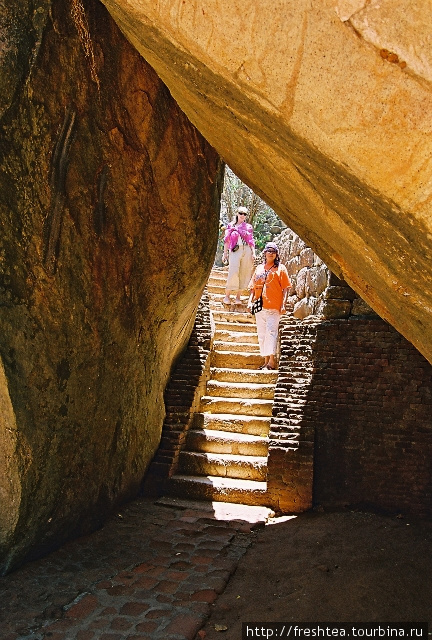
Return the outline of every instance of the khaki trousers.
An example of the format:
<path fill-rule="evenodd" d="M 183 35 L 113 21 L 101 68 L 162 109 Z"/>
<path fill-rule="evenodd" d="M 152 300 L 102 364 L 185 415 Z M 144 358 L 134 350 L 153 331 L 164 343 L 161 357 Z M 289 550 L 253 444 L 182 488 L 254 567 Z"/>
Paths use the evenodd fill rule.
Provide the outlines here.
<path fill-rule="evenodd" d="M 226 286 L 226 290 L 235 291 L 244 290 L 248 288 L 253 268 L 253 261 L 252 250 L 250 246 L 246 244 L 239 246 L 239 249 L 235 252 L 229 251 L 229 268 Z"/>

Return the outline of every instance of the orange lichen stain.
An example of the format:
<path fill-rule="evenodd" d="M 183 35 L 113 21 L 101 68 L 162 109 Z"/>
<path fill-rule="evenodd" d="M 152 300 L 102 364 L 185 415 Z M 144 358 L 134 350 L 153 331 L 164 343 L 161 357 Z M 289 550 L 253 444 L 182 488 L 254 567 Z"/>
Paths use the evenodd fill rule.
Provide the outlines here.
<path fill-rule="evenodd" d="M 379 53 L 381 57 L 391 63 L 398 64 L 401 69 L 402 69 L 406 68 L 407 64 L 405 61 L 400 61 L 398 55 L 395 53 L 388 50 L 389 49 L 382 48 Z"/>

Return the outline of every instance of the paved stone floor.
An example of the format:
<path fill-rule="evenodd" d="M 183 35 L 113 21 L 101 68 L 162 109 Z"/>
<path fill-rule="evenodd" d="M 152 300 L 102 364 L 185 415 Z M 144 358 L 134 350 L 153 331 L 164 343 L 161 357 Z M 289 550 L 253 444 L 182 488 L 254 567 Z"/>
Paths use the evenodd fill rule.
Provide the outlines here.
<path fill-rule="evenodd" d="M 209 614 L 211 605 L 222 591 L 254 537 L 254 527 L 265 518 L 259 508 L 214 514 L 213 510 L 204 510 L 197 504 L 191 506 L 177 502 L 138 499 L 124 508 L 95 533 L 71 542 L 46 557 L 28 564 L 0 580 L 0 640 L 124 640 L 193 640 Z"/>

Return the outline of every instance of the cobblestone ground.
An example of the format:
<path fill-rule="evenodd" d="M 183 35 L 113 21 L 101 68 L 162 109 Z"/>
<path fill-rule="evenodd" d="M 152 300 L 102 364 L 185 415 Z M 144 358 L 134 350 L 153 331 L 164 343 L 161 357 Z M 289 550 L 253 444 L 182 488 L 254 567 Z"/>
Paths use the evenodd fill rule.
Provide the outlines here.
<path fill-rule="evenodd" d="M 209 614 L 211 604 L 223 590 L 254 536 L 253 523 L 238 519 L 219 520 L 209 511 L 159 504 L 147 499 L 140 499 L 130 504 L 92 535 L 71 542 L 44 558 L 28 564 L 11 574 L 0 579 L 0 636 L 1 640 L 136 640 L 193 640 Z"/>

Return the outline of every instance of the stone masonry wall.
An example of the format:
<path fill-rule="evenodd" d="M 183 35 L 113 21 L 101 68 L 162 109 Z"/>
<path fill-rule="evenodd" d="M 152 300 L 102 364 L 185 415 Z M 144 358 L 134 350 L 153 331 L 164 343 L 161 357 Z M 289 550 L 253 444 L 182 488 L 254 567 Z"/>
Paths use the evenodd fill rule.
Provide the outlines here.
<path fill-rule="evenodd" d="M 208 293 L 206 288 L 200 301 L 192 333 L 187 346 L 174 368 L 164 393 L 166 415 L 163 425 L 160 446 L 150 465 L 143 484 L 143 492 L 148 495 L 159 495 L 163 493 L 165 482 L 176 471 L 179 453 L 183 449 L 194 412 L 198 410 L 200 399 L 204 393 L 209 374 L 210 361 L 209 356 L 211 350 L 212 334 Z"/>
<path fill-rule="evenodd" d="M 268 492 L 271 504 L 276 510 L 289 513 L 306 511 L 312 507 L 313 459 L 314 449 L 314 425 L 304 423 L 305 407 L 314 369 L 313 344 L 315 337 L 315 328 L 290 316 L 281 318 L 280 336 L 279 375 L 276 383 L 269 437 L 268 474 L 267 480 Z"/>
<path fill-rule="evenodd" d="M 315 345 L 315 373 L 308 399 L 306 422 L 315 424 L 314 489 L 314 502 L 324 506 L 348 504 L 380 508 L 390 512 L 405 512 L 428 517 L 432 512 L 432 367 L 420 353 L 392 327 L 380 319 L 359 319 L 351 318 L 347 321 L 331 321 L 317 326 L 317 337 Z"/>
<path fill-rule="evenodd" d="M 289 317 L 283 321 L 281 332 L 281 364 L 272 424 L 269 460 L 269 489 L 284 511 L 289 510 L 289 485 L 294 486 L 295 512 L 301 501 L 307 506 L 307 490 L 311 487 L 313 466 L 313 491 L 310 496 L 314 505 L 330 508 L 350 505 L 396 513 L 407 513 L 428 518 L 432 512 L 432 469 L 430 464 L 432 448 L 432 367 L 415 348 L 389 325 L 379 318 L 352 317 L 347 320 L 318 321 L 312 318 L 302 322 Z M 303 362 L 303 392 L 297 383 L 301 378 L 298 365 Z"/>
<path fill-rule="evenodd" d="M 281 260 L 286 266 L 291 282 L 287 304 L 287 309 L 293 313 L 294 317 L 301 319 L 313 315 L 328 318 L 345 318 L 351 315 L 375 315 L 374 311 L 360 298 L 346 282 L 338 278 L 292 229 L 286 229 L 274 240 L 278 244 Z"/>

